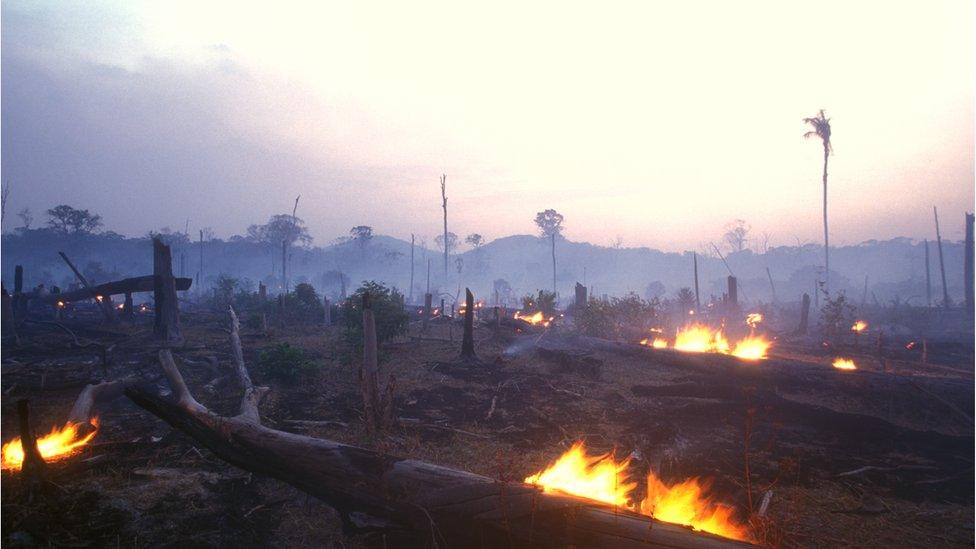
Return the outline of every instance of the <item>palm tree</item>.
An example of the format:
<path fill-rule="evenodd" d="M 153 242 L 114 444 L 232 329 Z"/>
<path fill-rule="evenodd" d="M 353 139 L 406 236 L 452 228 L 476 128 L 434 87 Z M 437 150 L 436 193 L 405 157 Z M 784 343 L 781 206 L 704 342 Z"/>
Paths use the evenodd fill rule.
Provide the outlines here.
<path fill-rule="evenodd" d="M 829 245 L 828 228 L 827 205 L 827 180 L 828 174 L 827 170 L 829 154 L 832 152 L 831 139 L 831 130 L 830 119 L 825 116 L 825 112 L 822 108 L 816 117 L 810 118 L 804 118 L 803 122 L 810 125 L 813 129 L 804 134 L 804 138 L 819 137 L 822 141 L 824 154 L 822 180 L 823 186 L 823 212 L 824 234 L 825 267 L 824 284 L 825 290 L 829 292 Z"/>

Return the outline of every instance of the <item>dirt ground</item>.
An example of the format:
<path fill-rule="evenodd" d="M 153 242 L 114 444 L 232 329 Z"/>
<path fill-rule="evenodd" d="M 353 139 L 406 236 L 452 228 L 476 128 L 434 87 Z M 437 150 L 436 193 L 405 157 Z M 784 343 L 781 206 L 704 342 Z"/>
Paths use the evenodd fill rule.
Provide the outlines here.
<path fill-rule="evenodd" d="M 772 547 L 852 547 L 973 546 L 973 366 L 971 356 L 921 366 L 901 357 L 871 362 L 869 350 L 847 349 L 866 365 L 856 373 L 835 371 L 823 351 L 803 342 L 780 342 L 777 356 L 759 364 L 743 364 L 727 357 L 685 356 L 639 348 L 617 350 L 584 344 L 557 327 L 543 334 L 516 334 L 480 326 L 475 331 L 478 364 L 457 361 L 461 327 L 435 322 L 423 339 L 408 337 L 381 348 L 382 366 L 395 374 L 397 428 L 380 438 L 366 434 L 361 419 L 356 352 L 344 347 L 339 327 L 304 325 L 273 327 L 268 335 L 243 331 L 244 356 L 256 383 L 273 387 L 261 406 L 263 422 L 274 428 L 335 440 L 509 480 L 520 480 L 544 467 L 578 439 L 592 450 L 632 456 L 632 478 L 641 479 L 650 468 L 668 482 L 697 476 L 710 481 L 715 499 L 737 507 L 739 520 L 752 524 L 755 541 Z M 255 476 L 228 464 L 123 397 L 100 411 L 97 437 L 79 454 L 51 464 L 52 487 L 29 502 L 18 472 L 3 471 L 2 521 L 4 546 L 352 547 L 382 545 L 379 535 L 346 534 L 332 508 L 278 481 Z M 111 347 L 104 365 L 98 346 L 80 347 L 73 337 L 51 325 L 35 325 L 19 346 L 4 346 L 2 369 L 2 425 L 4 442 L 17 435 L 16 400 L 30 398 L 34 428 L 41 434 L 62 423 L 84 383 L 129 375 L 159 376 L 148 317 L 112 329 L 74 326 L 79 342 L 96 341 Z M 202 313 L 183 315 L 187 345 L 174 354 L 196 398 L 215 411 L 233 411 L 241 394 L 234 383 L 207 384 L 231 370 L 225 319 Z M 305 349 L 315 368 L 288 383 L 268 379 L 258 365 L 260 352 L 283 341 Z M 765 493 L 772 492 L 766 517 L 754 516 Z"/>

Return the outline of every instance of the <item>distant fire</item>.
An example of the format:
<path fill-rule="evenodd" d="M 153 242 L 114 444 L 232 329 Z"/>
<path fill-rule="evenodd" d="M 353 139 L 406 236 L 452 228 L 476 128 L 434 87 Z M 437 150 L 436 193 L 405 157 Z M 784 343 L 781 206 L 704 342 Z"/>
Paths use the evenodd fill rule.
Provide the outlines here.
<path fill-rule="evenodd" d="M 633 494 L 637 483 L 629 482 L 625 474 L 630 459 L 617 460 L 610 454 L 593 456 L 588 455 L 582 442 L 577 442 L 554 463 L 546 469 L 525 479 L 526 483 L 539 485 L 547 492 L 562 492 L 628 508 L 659 520 L 690 526 L 694 528 L 729 538 L 744 540 L 749 539 L 746 527 L 736 522 L 733 517 L 733 508 L 714 501 L 708 494 L 709 485 L 694 478 L 670 486 L 665 484 L 651 471 L 647 478 L 648 496 L 639 503 L 633 501 Z"/>
<path fill-rule="evenodd" d="M 522 315 L 521 311 L 517 311 L 513 317 L 517 320 L 522 320 L 533 325 L 541 325 L 547 328 L 555 317 L 550 317 L 546 318 L 541 311 L 535 313 L 531 315 Z"/>
<path fill-rule="evenodd" d="M 855 363 L 852 359 L 842 358 L 837 357 L 832 364 L 834 368 L 842 370 L 856 370 L 857 368 Z"/>
<path fill-rule="evenodd" d="M 704 324 L 694 323 L 678 329 L 673 342 L 670 347 L 678 351 L 696 353 L 714 353 L 731 355 L 746 360 L 758 360 L 767 358 L 767 354 L 772 342 L 762 336 L 753 334 L 734 342 L 729 341 L 722 328 L 714 329 Z M 661 337 L 651 337 L 640 340 L 641 345 L 662 349 L 669 347 L 669 341 Z"/>
<path fill-rule="evenodd" d="M 765 319 L 761 313 L 749 313 L 746 318 L 746 324 L 752 329 L 756 329 L 761 322 Z"/>
<path fill-rule="evenodd" d="M 858 320 L 851 326 L 851 331 L 855 333 L 855 334 L 859 334 L 867 330 L 868 326 L 867 322 L 862 320 Z"/>
<path fill-rule="evenodd" d="M 70 422 L 60 429 L 55 428 L 47 435 L 37 439 L 37 446 L 41 455 L 47 462 L 59 460 L 73 455 L 83 446 L 93 439 L 97 431 L 97 418 L 93 418 L 90 422 L 96 429 L 85 435 L 80 434 L 81 428 L 83 424 Z M 24 454 L 20 437 L 17 437 L 5 444 L 0 449 L 2 456 L 2 468 L 19 470 L 24 460 Z"/>

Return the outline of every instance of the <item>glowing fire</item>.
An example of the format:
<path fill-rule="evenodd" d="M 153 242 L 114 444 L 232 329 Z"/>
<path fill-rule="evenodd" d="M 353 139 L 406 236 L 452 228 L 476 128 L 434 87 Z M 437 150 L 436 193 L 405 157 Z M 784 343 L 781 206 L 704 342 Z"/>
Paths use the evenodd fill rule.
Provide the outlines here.
<path fill-rule="evenodd" d="M 851 329 L 854 333 L 859 334 L 865 331 L 868 327 L 868 323 L 862 320 L 858 320 L 852 325 Z"/>
<path fill-rule="evenodd" d="M 764 319 L 762 313 L 749 313 L 746 318 L 746 323 L 750 328 L 755 329 Z"/>
<path fill-rule="evenodd" d="M 627 483 L 622 475 L 630 463 L 627 458 L 617 463 L 611 455 L 590 456 L 586 452 L 583 442 L 577 442 L 548 468 L 525 479 L 526 483 L 540 485 L 546 492 L 559 491 L 620 506 L 628 505 L 629 494 L 636 487 L 636 483 Z"/>
<path fill-rule="evenodd" d="M 96 429 L 85 435 L 81 435 L 80 431 L 83 424 L 68 422 L 62 429 L 53 428 L 49 434 L 37 439 L 37 446 L 41 455 L 47 462 L 59 460 L 70 456 L 83 446 L 93 439 L 97 432 L 98 423 L 97 418 L 93 418 L 90 422 Z M 2 468 L 19 470 L 24 460 L 24 453 L 19 436 L 7 443 L 0 450 L 2 457 Z"/>
<path fill-rule="evenodd" d="M 842 370 L 855 370 L 857 369 L 856 365 L 852 359 L 842 358 L 837 358 L 832 362 L 833 367 Z"/>
<path fill-rule="evenodd" d="M 660 520 L 689 526 L 729 538 L 744 540 L 749 540 L 747 528 L 734 520 L 734 508 L 716 502 L 708 495 L 709 485 L 694 478 L 669 486 L 663 482 L 651 471 L 647 478 L 647 497 L 638 504 L 632 501 L 632 495 L 637 483 L 628 482 L 625 473 L 630 459 L 617 460 L 610 454 L 593 456 L 588 455 L 582 442 L 577 442 L 554 463 L 546 469 L 525 479 L 526 483 L 541 486 L 545 492 L 557 491 L 625 507 Z"/>
<path fill-rule="evenodd" d="M 554 317 L 546 318 L 541 311 L 539 311 L 529 316 L 522 315 L 521 311 L 517 311 L 514 316 L 515 319 L 524 321 L 534 325 L 541 325 L 545 327 L 549 326 Z"/>
<path fill-rule="evenodd" d="M 773 343 L 761 336 L 751 335 L 731 344 L 726 337 L 722 329 L 714 329 L 702 324 L 692 324 L 678 330 L 674 342 L 673 349 L 686 352 L 730 354 L 739 358 L 751 360 L 763 359 L 767 357 L 767 352 Z"/>
<path fill-rule="evenodd" d="M 663 338 L 658 337 L 653 339 L 645 338 L 640 341 L 640 345 L 649 346 L 658 349 L 663 349 L 668 347 L 668 341 Z"/>

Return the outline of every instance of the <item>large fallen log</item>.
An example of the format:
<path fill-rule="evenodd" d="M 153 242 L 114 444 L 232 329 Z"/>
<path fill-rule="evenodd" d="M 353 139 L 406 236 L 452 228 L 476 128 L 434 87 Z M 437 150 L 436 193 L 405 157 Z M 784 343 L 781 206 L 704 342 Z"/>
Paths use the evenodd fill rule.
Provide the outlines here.
<path fill-rule="evenodd" d="M 221 458 L 243 469 L 282 480 L 334 506 L 343 516 L 346 524 L 355 526 L 368 525 L 401 533 L 418 545 L 457 547 L 481 546 L 532 547 L 747 547 L 747 544 L 696 531 L 591 500 L 551 493 L 523 483 L 498 481 L 483 476 L 415 460 L 401 458 L 340 443 L 271 429 L 261 424 L 258 412 L 259 398 L 243 398 L 237 416 L 219 416 L 194 399 L 167 348 L 159 351 L 160 364 L 173 392 L 169 397 L 160 396 L 155 386 L 126 384 L 123 391 L 133 402 L 195 439 Z M 237 374 L 246 395 L 254 395 L 239 353 L 239 339 L 232 338 Z"/>
<path fill-rule="evenodd" d="M 50 304 L 54 304 L 60 301 L 67 303 L 81 300 L 90 299 L 98 295 L 107 296 L 154 291 L 154 278 L 152 274 L 147 276 L 133 277 L 93 286 L 89 289 L 84 288 L 62 293 L 47 293 L 43 295 L 35 293 L 27 294 L 33 299 L 38 299 Z M 188 290 L 193 282 L 191 278 L 175 278 L 177 291 Z"/>

